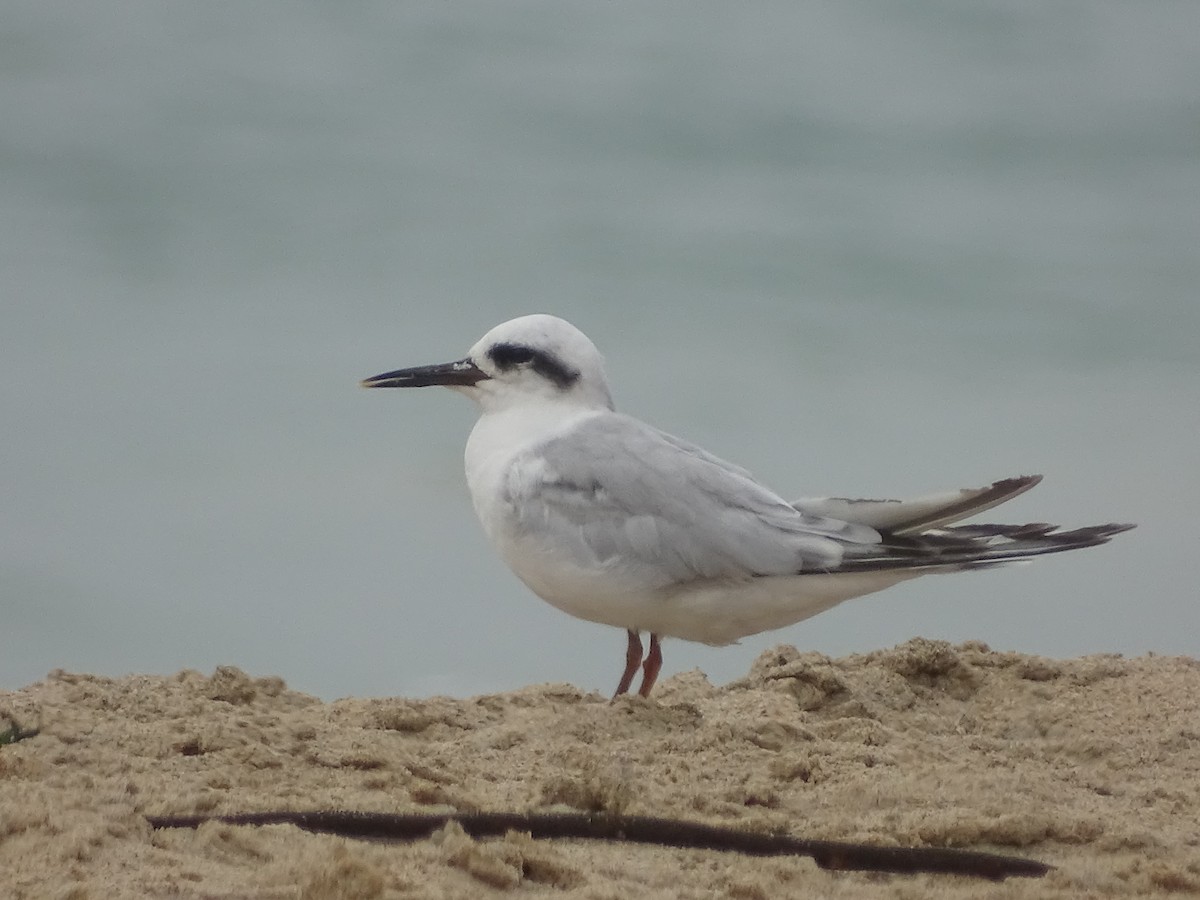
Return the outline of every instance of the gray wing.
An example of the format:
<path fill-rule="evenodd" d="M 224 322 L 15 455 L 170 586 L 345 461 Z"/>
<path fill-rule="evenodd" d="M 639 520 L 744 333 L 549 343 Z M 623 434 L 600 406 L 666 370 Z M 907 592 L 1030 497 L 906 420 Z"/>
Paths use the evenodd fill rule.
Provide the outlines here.
<path fill-rule="evenodd" d="M 519 511 L 518 529 L 550 540 L 582 564 L 635 569 L 640 578 L 660 586 L 703 578 L 744 578 L 837 567 L 848 545 L 875 545 L 881 538 L 872 527 L 800 511 L 755 481 L 746 471 L 727 463 L 697 447 L 616 412 L 590 418 L 573 430 L 529 450 L 528 458 L 513 471 L 537 472 L 537 478 L 522 478 L 508 485 L 513 508 Z"/>

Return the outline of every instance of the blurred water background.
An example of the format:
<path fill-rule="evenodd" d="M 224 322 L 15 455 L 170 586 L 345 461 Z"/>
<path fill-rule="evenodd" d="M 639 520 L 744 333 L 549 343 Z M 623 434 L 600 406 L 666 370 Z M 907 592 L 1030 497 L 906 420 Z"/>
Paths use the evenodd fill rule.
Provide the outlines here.
<path fill-rule="evenodd" d="M 889 646 L 918 635 L 1059 656 L 1100 652 L 1200 654 L 1200 593 L 1194 571 L 1200 488 L 1200 4 L 981 2 L 451 2 L 86 3 L 1 0 L 0 20 L 0 688 L 18 688 L 57 667 L 115 675 L 234 664 L 322 696 L 491 692 L 548 680 L 611 691 L 623 659 L 622 633 L 568 618 L 530 595 L 490 551 L 473 516 L 460 465 L 473 408 L 447 391 L 367 392 L 356 381 L 389 368 L 458 358 L 492 324 L 526 312 L 553 312 L 578 324 L 606 353 L 618 406 L 745 466 L 784 495 L 906 495 L 1041 471 L 1047 482 L 1002 511 L 1013 521 L 1140 522 L 1110 545 L 1006 570 L 916 581 L 728 649 L 668 643 L 665 674 L 699 666 L 716 683 L 742 675 L 758 651 L 781 641 L 834 654 Z"/>

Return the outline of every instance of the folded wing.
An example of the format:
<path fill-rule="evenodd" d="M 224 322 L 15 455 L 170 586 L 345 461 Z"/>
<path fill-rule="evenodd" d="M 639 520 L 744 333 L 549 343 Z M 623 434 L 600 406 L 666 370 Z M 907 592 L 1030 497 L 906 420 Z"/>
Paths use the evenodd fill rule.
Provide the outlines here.
<path fill-rule="evenodd" d="M 691 445 L 624 415 L 606 412 L 531 450 L 509 486 L 511 507 L 520 517 L 519 528 L 544 544 L 548 541 L 586 567 L 623 568 L 636 574 L 643 584 L 657 587 L 700 579 L 738 579 L 837 568 L 847 548 L 877 545 L 881 535 L 872 526 L 799 510 L 754 480 L 747 472 Z"/>
<path fill-rule="evenodd" d="M 531 450 L 526 464 L 516 466 L 508 488 L 519 530 L 585 568 L 620 570 L 648 589 L 712 578 L 736 580 L 764 576 L 888 571 L 947 571 L 989 567 L 1040 555 L 1102 544 L 1133 525 L 1107 524 L 1065 531 L 1048 524 L 952 526 L 957 522 L 1018 496 L 1040 482 L 1041 476 L 1022 476 L 998 481 L 985 487 L 938 493 L 906 501 L 814 498 L 787 503 L 745 472 L 697 447 L 618 413 L 605 413 Z"/>

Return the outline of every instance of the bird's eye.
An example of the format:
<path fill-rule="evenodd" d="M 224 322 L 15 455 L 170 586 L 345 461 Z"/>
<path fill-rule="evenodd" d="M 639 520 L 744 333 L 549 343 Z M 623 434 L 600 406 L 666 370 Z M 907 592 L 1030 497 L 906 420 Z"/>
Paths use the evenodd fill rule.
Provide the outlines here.
<path fill-rule="evenodd" d="M 498 370 L 505 371 L 526 367 L 549 381 L 561 389 L 567 389 L 579 379 L 580 373 L 566 364 L 552 352 L 516 343 L 499 343 L 494 345 L 486 352 Z"/>
<path fill-rule="evenodd" d="M 497 344 L 490 349 L 489 354 L 494 362 L 499 368 L 504 369 L 531 363 L 535 357 L 535 352 L 531 347 L 515 344 Z"/>

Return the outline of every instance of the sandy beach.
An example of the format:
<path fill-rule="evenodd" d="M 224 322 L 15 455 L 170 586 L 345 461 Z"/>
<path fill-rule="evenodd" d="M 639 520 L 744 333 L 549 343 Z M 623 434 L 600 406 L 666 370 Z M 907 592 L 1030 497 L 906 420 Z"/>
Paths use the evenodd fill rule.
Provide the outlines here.
<path fill-rule="evenodd" d="M 651 699 L 606 697 L 557 683 L 471 698 L 321 700 L 288 690 L 283 680 L 222 667 L 215 672 L 109 678 L 58 671 L 22 690 L 0 693 L 0 871 L 9 898 L 406 898 L 544 896 L 569 898 L 980 897 L 1167 897 L 1200 893 L 1200 661 L 1183 657 L 1049 659 L 918 639 L 895 648 L 837 659 L 781 645 L 761 655 L 742 680 L 716 688 L 697 670 L 666 679 Z M 1013 878 L 1000 883 L 947 875 L 882 875 L 821 870 L 812 860 L 581 840 L 533 840 L 522 834 L 475 840 L 453 825 L 415 843 L 382 843 L 309 833 L 291 825 L 244 827 L 213 822 L 191 829 L 153 830 L 145 816 L 316 809 L 406 812 L 586 810 L 657 816 L 807 837 L 901 846 L 963 848 L 1031 857 L 1057 867 L 1045 878 Z"/>

